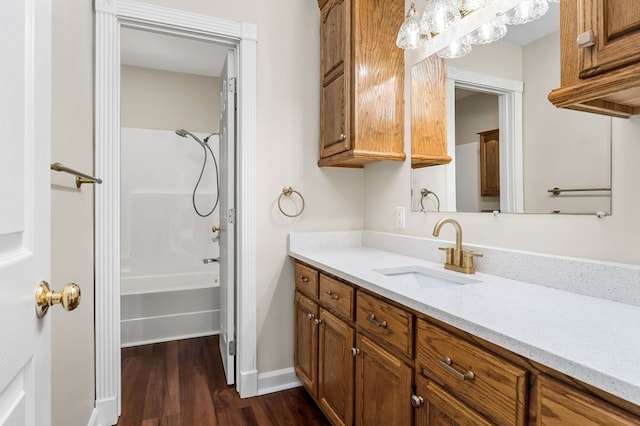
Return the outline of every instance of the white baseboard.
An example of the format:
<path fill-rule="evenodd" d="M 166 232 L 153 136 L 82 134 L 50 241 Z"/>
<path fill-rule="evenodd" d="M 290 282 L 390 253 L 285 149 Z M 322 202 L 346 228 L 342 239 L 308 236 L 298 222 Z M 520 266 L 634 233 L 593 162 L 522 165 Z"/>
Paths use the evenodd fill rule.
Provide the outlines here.
<path fill-rule="evenodd" d="M 168 336 L 154 339 L 134 341 L 135 342 L 122 343 L 120 348 L 126 348 L 130 347 L 146 345 L 150 344 L 168 342 L 177 340 L 181 340 L 214 335 L 217 335 L 221 332 L 218 330 L 207 331 L 207 332 L 178 335 Z"/>
<path fill-rule="evenodd" d="M 258 395 L 258 388 L 257 384 L 258 380 L 257 376 L 258 376 L 257 370 L 251 370 L 247 372 L 240 372 L 239 378 L 240 382 L 239 384 L 240 394 L 240 398 L 245 398 L 252 397 Z M 238 360 L 237 356 L 235 360 Z"/>
<path fill-rule="evenodd" d="M 96 420 L 93 421 L 96 426 L 109 426 L 116 425 L 118 421 L 119 414 L 119 410 L 117 398 L 112 398 L 100 400 L 95 402 L 95 406 L 94 411 L 96 414 Z M 93 419 L 93 413 L 92 416 Z"/>
<path fill-rule="evenodd" d="M 88 421 L 87 426 L 100 426 L 98 423 L 98 413 L 96 408 L 94 406 L 94 408 Z"/>
<path fill-rule="evenodd" d="M 296 376 L 294 367 L 287 368 L 258 374 L 258 395 L 262 395 L 274 392 L 276 392 L 302 386 L 302 384 Z"/>

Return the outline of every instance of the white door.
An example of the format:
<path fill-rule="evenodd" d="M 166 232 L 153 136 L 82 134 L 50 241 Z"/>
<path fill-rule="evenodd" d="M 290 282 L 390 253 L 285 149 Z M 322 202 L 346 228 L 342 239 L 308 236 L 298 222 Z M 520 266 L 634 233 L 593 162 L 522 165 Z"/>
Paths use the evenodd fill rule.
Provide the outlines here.
<path fill-rule="evenodd" d="M 50 425 L 51 418 L 50 316 L 38 319 L 35 309 L 35 288 L 39 281 L 49 279 L 50 269 L 50 72 L 51 2 L 46 0 L 1 0 L 0 8 L 0 131 L 0 425 Z"/>
<path fill-rule="evenodd" d="M 235 56 L 234 51 L 229 50 L 220 78 L 220 136 L 219 140 L 220 170 L 220 257 L 220 332 L 219 345 L 225 373 L 228 384 L 233 384 L 235 380 L 235 284 L 235 139 Z"/>

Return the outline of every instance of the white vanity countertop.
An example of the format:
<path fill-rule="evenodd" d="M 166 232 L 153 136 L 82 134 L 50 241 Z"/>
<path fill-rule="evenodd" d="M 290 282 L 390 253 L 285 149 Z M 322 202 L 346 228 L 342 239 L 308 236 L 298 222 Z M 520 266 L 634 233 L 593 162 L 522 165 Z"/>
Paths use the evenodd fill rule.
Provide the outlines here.
<path fill-rule="evenodd" d="M 425 288 L 419 285 L 399 285 L 395 279 L 372 271 L 372 269 L 417 265 L 444 271 L 441 264 L 366 247 L 294 247 L 288 253 L 294 258 L 439 320 L 631 402 L 640 405 L 640 307 L 620 303 L 481 273 L 468 275 L 447 271 L 444 272 L 476 278 L 482 282 L 438 288 Z"/>

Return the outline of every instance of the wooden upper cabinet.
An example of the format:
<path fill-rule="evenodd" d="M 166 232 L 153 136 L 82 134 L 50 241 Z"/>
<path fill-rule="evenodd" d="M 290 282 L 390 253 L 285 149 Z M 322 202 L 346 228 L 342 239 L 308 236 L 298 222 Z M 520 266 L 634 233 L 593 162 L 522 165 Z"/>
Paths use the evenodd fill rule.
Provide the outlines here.
<path fill-rule="evenodd" d="M 321 102 L 320 153 L 319 166 L 335 166 L 360 167 L 371 162 L 383 160 L 404 160 L 404 51 L 395 45 L 397 31 L 404 18 L 404 0 L 318 0 L 321 11 Z"/>
<path fill-rule="evenodd" d="M 496 129 L 479 133 L 480 139 L 480 169 L 481 191 L 481 196 L 500 196 L 500 190 L 499 155 L 499 130 Z"/>
<path fill-rule="evenodd" d="M 451 163 L 451 158 L 447 153 L 447 123 L 446 64 L 444 60 L 436 55 L 431 56 L 412 66 L 411 73 L 411 158 L 412 168 L 416 168 Z"/>
<path fill-rule="evenodd" d="M 560 3 L 561 19 L 561 87 L 552 91 L 549 95 L 549 99 L 555 106 L 624 118 L 640 113 L 640 3 L 636 0 L 564 0 Z M 579 39 L 583 47 L 579 47 Z"/>

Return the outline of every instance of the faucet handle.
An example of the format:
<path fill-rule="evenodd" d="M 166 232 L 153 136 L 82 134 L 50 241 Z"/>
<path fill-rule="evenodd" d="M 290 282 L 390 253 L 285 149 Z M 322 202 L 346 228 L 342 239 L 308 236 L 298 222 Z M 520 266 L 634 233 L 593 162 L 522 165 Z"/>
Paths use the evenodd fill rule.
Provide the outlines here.
<path fill-rule="evenodd" d="M 445 263 L 448 264 L 452 264 L 453 260 L 453 253 L 454 249 L 451 247 L 439 247 L 439 250 L 442 250 L 446 252 L 446 258 Z"/>
<path fill-rule="evenodd" d="M 469 250 L 470 251 L 463 251 L 463 262 L 462 266 L 466 268 L 474 268 L 473 261 L 473 257 L 483 257 L 483 254 Z"/>

